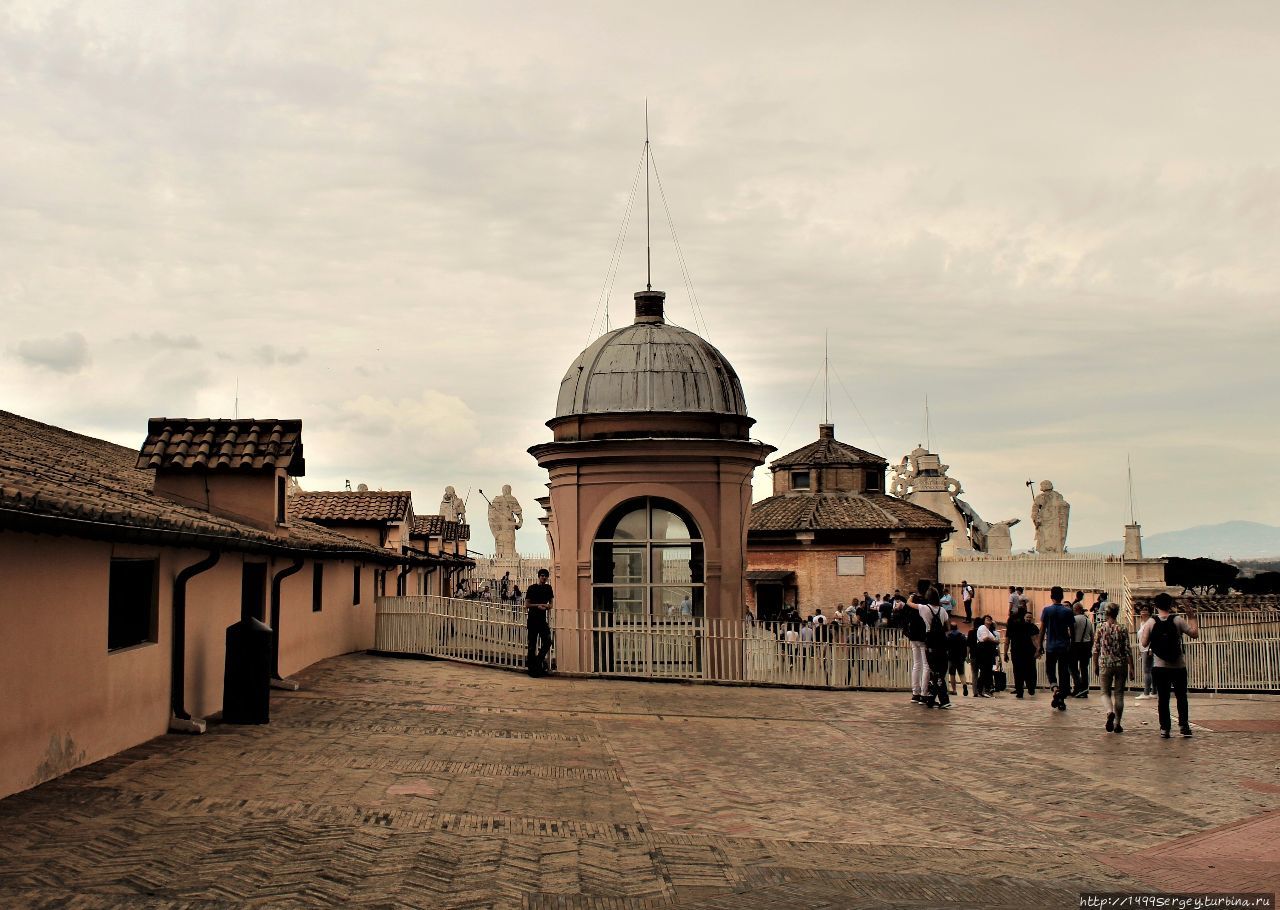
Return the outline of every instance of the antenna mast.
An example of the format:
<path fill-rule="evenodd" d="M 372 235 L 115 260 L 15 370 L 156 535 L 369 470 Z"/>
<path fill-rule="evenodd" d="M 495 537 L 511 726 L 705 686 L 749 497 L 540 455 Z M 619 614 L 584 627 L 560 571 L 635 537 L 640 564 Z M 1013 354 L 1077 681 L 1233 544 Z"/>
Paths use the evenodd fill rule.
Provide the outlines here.
<path fill-rule="evenodd" d="M 829 330 L 824 330 L 824 424 L 830 424 L 829 405 L 830 392 L 829 375 Z"/>
<path fill-rule="evenodd" d="M 927 392 L 924 397 L 925 415 L 925 426 L 926 448 L 932 452 L 931 439 L 931 428 Z"/>
<path fill-rule="evenodd" d="M 645 148 L 646 206 L 646 290 L 652 290 L 651 277 L 650 204 L 650 151 L 648 102 L 646 97 L 645 106 Z"/>
<path fill-rule="evenodd" d="M 1131 456 L 1128 452 L 1126 456 L 1128 475 L 1128 488 L 1130 515 L 1130 524 L 1136 524 L 1136 512 L 1133 487 Z"/>
<path fill-rule="evenodd" d="M 238 419 L 238 409 L 239 387 L 238 376 L 236 380 L 233 408 L 233 419 Z"/>

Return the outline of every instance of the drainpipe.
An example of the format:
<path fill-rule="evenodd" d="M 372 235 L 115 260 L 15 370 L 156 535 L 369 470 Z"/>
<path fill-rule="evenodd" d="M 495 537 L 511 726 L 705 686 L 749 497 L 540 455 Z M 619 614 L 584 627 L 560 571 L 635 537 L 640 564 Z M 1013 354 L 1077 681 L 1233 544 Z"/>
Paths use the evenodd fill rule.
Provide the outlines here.
<path fill-rule="evenodd" d="M 396 590 L 398 596 L 403 591 L 404 595 L 408 595 L 406 578 L 412 567 L 413 566 L 407 562 L 399 574 L 397 581 Z"/>
<path fill-rule="evenodd" d="M 301 558 L 295 558 L 292 565 L 281 570 L 274 575 L 272 581 L 270 611 L 270 623 L 273 631 L 271 665 L 271 687 L 295 692 L 300 686 L 291 679 L 281 678 L 279 671 L 279 631 L 281 615 L 281 587 L 283 579 L 297 573 L 302 569 L 304 562 Z"/>
<path fill-rule="evenodd" d="M 175 578 L 172 599 L 172 615 L 173 621 L 171 663 L 171 718 L 169 728 L 172 732 L 205 733 L 206 725 L 203 720 L 193 720 L 185 708 L 185 639 L 187 582 L 192 578 L 212 568 L 219 562 L 221 551 L 211 551 L 206 558 L 183 569 Z"/>

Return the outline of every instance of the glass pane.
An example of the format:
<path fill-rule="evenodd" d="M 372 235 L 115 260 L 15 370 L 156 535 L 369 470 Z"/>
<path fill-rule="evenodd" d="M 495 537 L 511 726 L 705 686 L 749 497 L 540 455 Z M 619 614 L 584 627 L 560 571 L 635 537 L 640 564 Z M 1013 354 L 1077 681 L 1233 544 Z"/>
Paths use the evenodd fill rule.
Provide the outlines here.
<path fill-rule="evenodd" d="M 612 548 L 612 563 L 613 569 L 611 581 L 615 584 L 637 584 L 645 582 L 644 557 L 645 550 L 643 546 L 615 545 Z"/>
<path fill-rule="evenodd" d="M 610 535 L 613 539 L 642 540 L 646 538 L 646 511 L 643 506 L 622 516 L 617 522 Z M 608 532 L 607 526 L 603 531 Z"/>
<path fill-rule="evenodd" d="M 693 580 L 691 567 L 692 551 L 689 546 L 654 546 L 652 550 L 652 584 L 688 584 Z"/>
<path fill-rule="evenodd" d="M 687 540 L 692 538 L 690 527 L 680 515 L 666 509 L 655 507 L 652 511 L 652 538 L 656 540 L 670 539 L 675 540 Z"/>
<path fill-rule="evenodd" d="M 692 588 L 688 586 L 668 586 L 652 589 L 655 619 L 677 620 L 685 620 L 693 618 L 696 614 Z"/>
<path fill-rule="evenodd" d="M 613 596 L 612 600 L 615 622 L 638 621 L 642 620 L 645 614 L 644 593 L 645 589 L 638 586 L 630 587 L 616 587 L 612 589 Z"/>

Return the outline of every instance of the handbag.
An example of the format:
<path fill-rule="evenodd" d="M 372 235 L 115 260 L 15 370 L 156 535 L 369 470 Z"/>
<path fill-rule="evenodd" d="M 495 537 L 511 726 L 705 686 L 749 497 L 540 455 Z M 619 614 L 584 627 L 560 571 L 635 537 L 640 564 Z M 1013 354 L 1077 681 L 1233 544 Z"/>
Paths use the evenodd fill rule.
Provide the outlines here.
<path fill-rule="evenodd" d="M 996 663 L 996 668 L 993 674 L 993 689 L 997 692 L 1001 692 L 1007 690 L 1007 675 L 1003 667 L 1003 662 Z"/>

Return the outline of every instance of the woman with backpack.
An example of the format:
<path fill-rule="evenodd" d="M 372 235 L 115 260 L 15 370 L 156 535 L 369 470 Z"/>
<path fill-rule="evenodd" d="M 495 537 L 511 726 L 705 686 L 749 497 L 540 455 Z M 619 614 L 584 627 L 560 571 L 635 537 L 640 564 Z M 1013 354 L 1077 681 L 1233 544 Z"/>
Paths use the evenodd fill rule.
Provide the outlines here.
<path fill-rule="evenodd" d="M 1153 598 L 1156 614 L 1144 623 L 1138 633 L 1140 645 L 1150 649 L 1153 660 L 1152 674 L 1157 692 L 1160 736 L 1167 739 L 1171 737 L 1170 694 L 1175 697 L 1181 736 L 1191 738 L 1187 692 L 1187 672 L 1183 653 L 1182 636 L 1198 639 L 1198 621 L 1194 608 L 1188 608 L 1186 617 L 1172 614 L 1173 598 L 1164 591 Z"/>
<path fill-rule="evenodd" d="M 924 604 L 919 607 L 926 626 L 925 637 L 926 660 L 928 673 L 925 706 L 946 709 L 951 707 L 946 681 L 948 660 L 947 649 L 947 636 L 950 613 L 941 603 L 936 589 L 931 589 Z"/>

